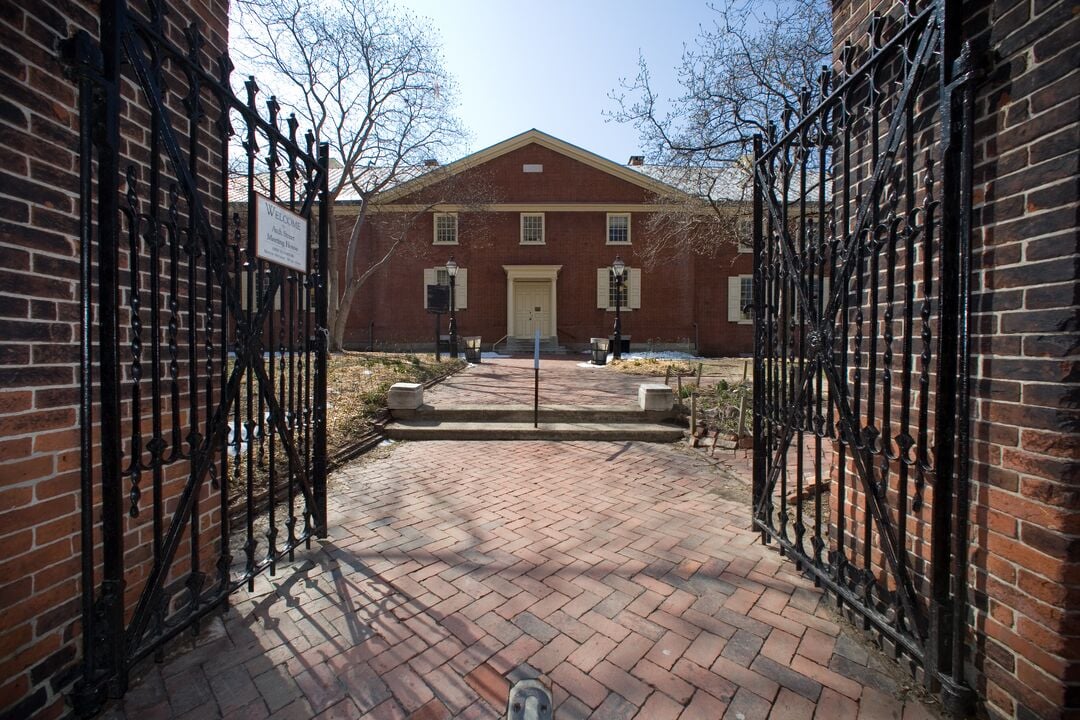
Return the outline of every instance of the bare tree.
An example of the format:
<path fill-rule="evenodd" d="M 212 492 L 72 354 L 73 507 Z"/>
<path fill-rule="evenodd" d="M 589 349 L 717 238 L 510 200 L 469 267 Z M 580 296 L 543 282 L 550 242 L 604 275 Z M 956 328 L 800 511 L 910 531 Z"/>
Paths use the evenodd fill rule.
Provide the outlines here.
<path fill-rule="evenodd" d="M 742 241 L 749 210 L 751 174 L 748 160 L 754 134 L 766 134 L 770 123 L 781 124 L 785 110 L 794 112 L 801 92 L 817 83 L 824 64 L 829 62 L 832 44 L 831 8 L 825 0 L 729 0 L 721 6 L 712 6 L 715 16 L 712 27 L 703 27 L 692 45 L 685 48 L 677 76 L 682 93 L 676 98 L 661 98 L 654 88 L 647 61 L 640 56 L 637 77 L 622 82 L 612 98 L 618 105 L 611 118 L 636 125 L 653 176 L 687 192 L 689 197 L 677 194 L 659 199 L 666 211 L 653 214 L 652 245 L 645 254 L 660 258 L 677 245 L 699 252 L 713 252 L 719 244 Z"/>
<path fill-rule="evenodd" d="M 339 242 L 338 218 L 331 211 L 330 226 L 331 257 L 330 280 L 331 348 L 339 351 L 352 302 L 362 283 L 390 259 L 401 243 L 392 243 L 386 252 L 372 257 L 368 266 L 359 268 L 359 245 L 372 197 L 426 171 L 440 172 L 425 161 L 456 153 L 464 134 L 453 113 L 451 78 L 444 69 L 434 33 L 427 25 L 383 0 L 330 0 L 315 3 L 304 0 L 239 0 L 233 4 L 231 32 L 238 61 L 282 88 L 277 100 L 313 130 L 318 141 L 329 143 L 331 152 L 330 205 L 346 197 L 360 206 L 346 240 Z M 454 183 L 439 183 L 449 189 Z"/>

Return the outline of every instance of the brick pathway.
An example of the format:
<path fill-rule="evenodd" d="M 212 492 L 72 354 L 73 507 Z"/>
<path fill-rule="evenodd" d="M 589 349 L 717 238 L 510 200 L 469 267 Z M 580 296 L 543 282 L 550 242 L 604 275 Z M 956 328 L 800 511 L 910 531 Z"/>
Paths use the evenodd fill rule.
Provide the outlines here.
<path fill-rule="evenodd" d="M 369 458 L 337 473 L 332 491 L 331 539 L 296 562 L 300 571 L 260 579 L 254 593 L 238 592 L 231 610 L 204 632 L 199 646 L 160 665 L 148 664 L 121 704 L 108 711 L 108 718 L 413 718 L 503 718 L 509 681 L 539 676 L 553 688 L 558 718 L 741 718 L 933 718 L 918 702 L 901 700 L 897 674 L 838 625 L 818 591 L 748 529 L 747 507 L 719 496 L 713 469 L 699 456 L 671 446 L 607 443 L 520 443 L 432 442 L 399 444 L 380 459 Z"/>
<path fill-rule="evenodd" d="M 540 405 L 590 405 L 637 406 L 638 385 L 644 382 L 663 382 L 663 377 L 655 378 L 628 375 L 612 371 L 604 367 L 581 367 L 589 360 L 589 355 L 576 354 L 563 356 L 541 357 L 540 390 Z M 425 402 L 440 407 L 448 405 L 513 404 L 532 405 L 534 398 L 534 374 L 532 357 L 520 357 L 484 359 L 482 364 L 468 368 L 425 392 Z"/>

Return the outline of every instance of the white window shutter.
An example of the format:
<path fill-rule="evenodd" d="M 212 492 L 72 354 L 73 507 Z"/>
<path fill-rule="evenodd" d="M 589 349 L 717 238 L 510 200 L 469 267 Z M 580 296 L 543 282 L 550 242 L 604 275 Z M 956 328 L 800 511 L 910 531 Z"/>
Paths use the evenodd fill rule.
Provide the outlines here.
<path fill-rule="evenodd" d="M 428 306 L 427 287 L 430 285 L 435 285 L 437 282 L 436 268 L 424 268 L 423 291 L 423 296 L 424 308 L 427 310 Z"/>
<path fill-rule="evenodd" d="M 637 268 L 628 268 L 627 271 L 629 276 L 628 281 L 628 291 L 627 304 L 630 309 L 639 309 L 641 306 L 641 270 Z"/>
<path fill-rule="evenodd" d="M 741 280 L 740 276 L 736 275 L 728 277 L 728 311 L 727 316 L 729 322 L 738 322 L 742 320 L 742 314 L 740 305 L 741 293 Z"/>
<path fill-rule="evenodd" d="M 610 279 L 610 269 L 605 267 L 597 269 L 597 307 L 600 309 L 606 309 L 609 307 Z"/>
<path fill-rule="evenodd" d="M 467 308 L 468 281 L 468 271 L 464 268 L 459 268 L 455 280 L 455 306 L 457 310 L 462 310 Z"/>

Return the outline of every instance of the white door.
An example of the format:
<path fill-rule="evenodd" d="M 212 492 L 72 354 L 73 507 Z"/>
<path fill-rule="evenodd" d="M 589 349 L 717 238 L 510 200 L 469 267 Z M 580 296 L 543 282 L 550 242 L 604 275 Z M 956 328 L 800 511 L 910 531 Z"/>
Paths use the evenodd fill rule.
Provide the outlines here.
<path fill-rule="evenodd" d="M 515 285 L 514 302 L 515 319 L 514 336 L 520 338 L 533 338 L 536 331 L 540 331 L 541 337 L 548 337 L 552 335 L 550 325 L 550 282 L 539 282 L 517 281 Z"/>

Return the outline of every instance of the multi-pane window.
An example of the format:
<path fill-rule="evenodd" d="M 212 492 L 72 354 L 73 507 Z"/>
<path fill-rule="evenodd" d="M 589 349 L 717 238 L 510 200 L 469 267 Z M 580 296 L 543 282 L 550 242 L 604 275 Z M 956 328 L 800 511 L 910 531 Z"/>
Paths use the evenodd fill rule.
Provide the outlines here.
<path fill-rule="evenodd" d="M 736 233 L 739 253 L 749 253 L 753 251 L 752 224 L 752 219 L 749 217 L 740 217 L 736 223 Z"/>
<path fill-rule="evenodd" d="M 449 286 L 450 284 L 448 271 L 444 268 L 436 268 L 436 284 L 443 286 Z"/>
<path fill-rule="evenodd" d="M 615 310 L 617 300 L 620 308 L 625 311 L 641 308 L 641 295 L 642 281 L 640 268 L 625 267 L 623 274 L 623 279 L 621 283 L 621 292 L 617 292 L 615 278 L 610 267 L 597 268 L 597 308 L 610 311 Z"/>
<path fill-rule="evenodd" d="M 458 243 L 457 230 L 457 215 L 452 213 L 436 213 L 434 216 L 434 243 L 452 245 Z"/>
<path fill-rule="evenodd" d="M 743 320 L 751 320 L 751 310 L 753 303 L 753 295 L 752 276 L 740 276 L 739 308 Z"/>
<path fill-rule="evenodd" d="M 544 213 L 521 213 L 521 244 L 544 244 Z"/>
<path fill-rule="evenodd" d="M 631 242 L 630 235 L 630 213 L 609 213 L 607 216 L 607 244 L 628 244 Z"/>
<path fill-rule="evenodd" d="M 624 308 L 628 307 L 629 291 L 629 279 L 630 273 L 624 269 L 624 278 L 621 282 L 617 282 L 614 273 L 611 273 L 609 287 L 609 307 L 613 308 L 617 306 Z"/>
<path fill-rule="evenodd" d="M 753 275 L 734 275 L 728 277 L 728 322 L 747 323 L 752 322 L 753 284 Z"/>

